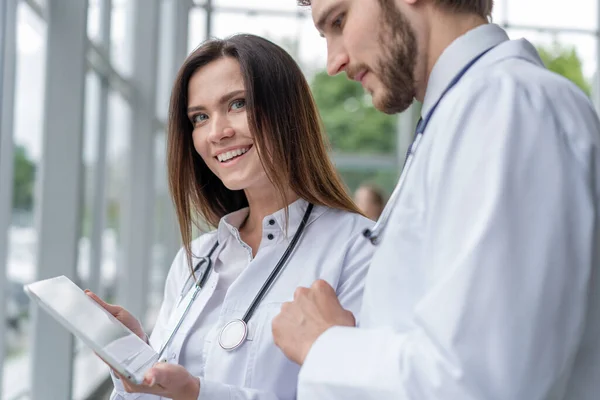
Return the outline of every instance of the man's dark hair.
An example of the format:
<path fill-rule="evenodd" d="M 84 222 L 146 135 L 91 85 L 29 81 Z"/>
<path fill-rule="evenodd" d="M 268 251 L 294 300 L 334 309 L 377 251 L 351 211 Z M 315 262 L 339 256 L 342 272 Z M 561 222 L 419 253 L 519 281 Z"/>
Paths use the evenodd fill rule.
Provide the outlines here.
<path fill-rule="evenodd" d="M 474 13 L 488 19 L 491 15 L 493 7 L 493 0 L 433 0 L 435 4 L 450 11 L 464 13 Z M 311 6 L 311 0 L 297 0 L 297 4 L 301 6 Z M 394 0 L 378 0 L 381 2 L 388 2 Z"/>

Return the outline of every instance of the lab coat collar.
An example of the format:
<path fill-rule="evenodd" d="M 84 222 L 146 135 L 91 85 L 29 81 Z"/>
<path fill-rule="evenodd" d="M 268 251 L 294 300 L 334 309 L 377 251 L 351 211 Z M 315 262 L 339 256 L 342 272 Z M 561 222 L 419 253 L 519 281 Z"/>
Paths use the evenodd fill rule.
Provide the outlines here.
<path fill-rule="evenodd" d="M 263 234 L 277 230 L 284 236 L 290 238 L 294 235 L 302 220 L 309 203 L 305 200 L 300 198 L 288 206 L 289 218 L 289 225 L 286 233 L 286 222 L 285 207 L 272 214 L 267 216 L 263 220 Z M 222 218 L 217 229 L 218 239 L 220 243 L 225 243 L 226 239 L 232 235 L 239 240 L 239 228 L 248 216 L 249 208 L 246 207 L 237 211 L 230 213 Z M 307 224 L 308 225 L 325 212 L 327 208 L 322 206 L 314 206 Z M 271 219 L 276 223 L 271 225 Z"/>
<path fill-rule="evenodd" d="M 218 241 L 222 244 L 226 242 L 227 238 L 232 235 L 237 238 L 239 238 L 239 232 L 238 230 L 247 217 L 250 209 L 246 207 L 228 214 L 221 218 L 219 225 L 217 229 L 217 233 Z"/>
<path fill-rule="evenodd" d="M 270 216 L 265 217 L 263 221 L 263 230 L 269 226 L 271 219 L 274 219 L 278 228 L 283 236 L 291 239 L 297 230 L 303 218 L 307 208 L 310 203 L 303 199 L 299 199 L 288 206 L 289 214 L 289 224 L 286 232 L 286 220 L 285 209 L 280 210 Z M 326 207 L 318 206 L 314 206 L 306 226 L 308 226 L 321 215 L 325 212 Z"/>
<path fill-rule="evenodd" d="M 451 82 L 458 73 L 473 59 L 485 51 L 501 43 L 509 40 L 508 36 L 502 28 L 495 24 L 485 24 L 469 31 L 452 42 L 443 52 L 435 64 L 430 74 L 426 92 L 421 112 L 421 116 L 425 118 Z"/>

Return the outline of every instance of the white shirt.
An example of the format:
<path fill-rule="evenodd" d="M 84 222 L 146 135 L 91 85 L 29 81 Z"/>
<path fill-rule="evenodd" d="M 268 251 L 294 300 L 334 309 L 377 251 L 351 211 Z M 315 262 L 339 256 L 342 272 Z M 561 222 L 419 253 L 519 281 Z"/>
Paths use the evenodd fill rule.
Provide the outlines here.
<path fill-rule="evenodd" d="M 491 24 L 474 29 L 451 43 L 432 70 L 421 114 L 426 115 L 453 77 L 472 59 L 488 48 L 496 46 L 477 62 L 439 104 L 419 144 L 403 188 L 367 275 L 360 328 L 331 328 L 320 337 L 310 351 L 300 374 L 298 398 L 302 400 L 339 399 L 381 400 L 428 399 L 476 400 L 600 399 L 600 124 L 589 100 L 572 83 L 544 69 L 534 47 L 525 40 L 509 41 L 503 29 Z"/>
<path fill-rule="evenodd" d="M 223 350 L 218 343 L 218 335 L 222 327 L 233 319 L 241 318 L 284 252 L 302 220 L 308 203 L 301 199 L 289 206 L 289 226 L 286 237 L 285 211 L 281 210 L 263 219 L 263 237 L 254 259 L 249 247 L 240 239 L 238 229 L 249 210 L 245 209 L 223 217 L 216 231 L 203 235 L 192 243 L 194 256 L 206 256 L 218 238 L 219 245 L 213 255 L 214 269 L 193 304 L 181 327 L 166 352 L 168 362 L 181 364 L 192 374 L 201 380 L 200 400 L 227 399 L 278 400 L 295 399 L 299 366 L 288 360 L 272 341 L 271 321 L 279 312 L 282 303 L 293 299 L 294 290 L 299 286 L 309 287 L 316 279 L 324 279 L 334 287 L 344 307 L 350 309 L 358 319 L 362 298 L 364 279 L 373 251 L 372 247 L 363 245 L 361 231 L 372 226 L 373 222 L 357 214 L 315 206 L 302 236 L 283 270 L 250 319 L 248 339 L 240 348 L 230 352 Z M 154 329 L 149 342 L 157 351 L 167 339 L 188 302 L 177 303 L 184 284 L 190 274 L 184 251 L 180 251 L 174 261 L 167 278 L 163 303 Z M 113 379 L 115 386 L 111 399 L 158 399 L 154 395 L 127 394 L 119 380 Z"/>

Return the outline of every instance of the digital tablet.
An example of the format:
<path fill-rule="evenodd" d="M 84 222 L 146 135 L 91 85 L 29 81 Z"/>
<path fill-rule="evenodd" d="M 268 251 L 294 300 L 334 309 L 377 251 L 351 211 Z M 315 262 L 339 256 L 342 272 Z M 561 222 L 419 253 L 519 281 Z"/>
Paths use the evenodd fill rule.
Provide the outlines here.
<path fill-rule="evenodd" d="M 131 331 L 111 314 L 88 296 L 78 286 L 65 276 L 60 276 L 53 278 L 39 281 L 23 286 L 26 294 L 51 316 L 90 348 L 117 372 L 132 382 L 138 384 L 142 382 L 145 372 L 152 367 L 158 359 L 158 355 L 153 348 Z"/>

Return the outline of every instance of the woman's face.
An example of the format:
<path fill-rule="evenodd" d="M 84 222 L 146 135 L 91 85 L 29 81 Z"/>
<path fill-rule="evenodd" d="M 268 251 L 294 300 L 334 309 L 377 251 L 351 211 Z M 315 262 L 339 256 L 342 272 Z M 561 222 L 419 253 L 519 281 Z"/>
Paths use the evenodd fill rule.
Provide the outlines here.
<path fill-rule="evenodd" d="M 243 190 L 263 186 L 269 182 L 258 156 L 248 124 L 245 96 L 245 89 L 239 63 L 234 58 L 226 57 L 212 62 L 196 71 L 191 78 L 188 87 L 188 116 L 193 125 L 193 141 L 195 149 L 210 169 L 224 184 L 229 190 Z"/>

